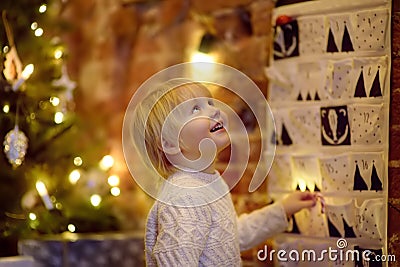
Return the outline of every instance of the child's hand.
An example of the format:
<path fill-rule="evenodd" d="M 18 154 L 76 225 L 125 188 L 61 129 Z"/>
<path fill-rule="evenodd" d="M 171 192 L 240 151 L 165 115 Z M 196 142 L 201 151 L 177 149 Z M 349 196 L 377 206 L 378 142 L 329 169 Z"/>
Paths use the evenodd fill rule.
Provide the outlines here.
<path fill-rule="evenodd" d="M 308 192 L 301 192 L 295 191 L 297 192 L 292 193 L 286 197 L 282 200 L 282 204 L 286 213 L 287 217 L 288 218 L 289 218 L 295 213 L 299 211 L 304 208 L 309 208 L 315 206 L 317 201 L 318 196 L 314 193 Z"/>

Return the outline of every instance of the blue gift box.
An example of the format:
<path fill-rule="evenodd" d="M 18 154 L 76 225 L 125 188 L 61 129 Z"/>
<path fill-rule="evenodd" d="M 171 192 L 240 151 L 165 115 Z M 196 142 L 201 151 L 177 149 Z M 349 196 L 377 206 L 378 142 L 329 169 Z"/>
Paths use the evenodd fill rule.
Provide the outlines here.
<path fill-rule="evenodd" d="M 105 234 L 71 234 L 41 237 L 40 239 L 33 239 L 21 240 L 18 245 L 19 254 L 33 257 L 35 261 L 35 267 L 49 266 L 60 267 L 73 267 L 78 266 L 87 267 L 130 266 L 144 266 L 144 244 L 143 233 L 109 233 Z"/>

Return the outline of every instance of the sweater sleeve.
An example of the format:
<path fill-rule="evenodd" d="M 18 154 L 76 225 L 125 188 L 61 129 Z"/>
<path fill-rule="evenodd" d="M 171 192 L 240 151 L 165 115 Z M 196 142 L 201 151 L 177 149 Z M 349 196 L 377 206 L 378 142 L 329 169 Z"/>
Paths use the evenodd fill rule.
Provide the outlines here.
<path fill-rule="evenodd" d="M 238 232 L 239 236 L 240 250 L 243 251 L 251 248 L 257 245 L 276 234 L 284 231 L 288 226 L 288 220 L 282 205 L 280 202 L 278 202 L 254 211 L 248 214 L 243 214 L 239 216 L 238 221 Z"/>
<path fill-rule="evenodd" d="M 205 246 L 210 231 L 211 221 L 211 213 L 207 205 L 196 207 L 179 207 L 168 205 L 160 205 L 158 213 L 158 227 L 159 232 L 157 238 L 153 251 L 153 256 L 158 266 L 198 266 L 200 256 Z"/>

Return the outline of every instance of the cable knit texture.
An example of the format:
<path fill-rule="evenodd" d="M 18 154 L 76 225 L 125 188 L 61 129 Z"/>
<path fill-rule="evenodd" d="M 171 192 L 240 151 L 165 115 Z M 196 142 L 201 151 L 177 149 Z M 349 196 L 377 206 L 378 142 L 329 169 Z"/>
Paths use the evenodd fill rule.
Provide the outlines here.
<path fill-rule="evenodd" d="M 222 184 L 227 193 L 211 203 L 204 205 L 197 205 L 207 198 L 202 190 L 189 192 L 185 190 L 181 193 L 174 192 L 170 197 L 172 203 L 179 203 L 179 205 L 167 204 L 156 201 L 149 213 L 147 221 L 145 239 L 146 261 L 147 266 L 241 266 L 240 251 L 248 249 L 262 242 L 273 235 L 285 230 L 288 223 L 281 203 L 272 204 L 249 214 L 243 214 L 238 219 L 236 214 L 228 187 L 218 173 L 212 174 L 203 173 L 177 172 L 167 180 L 176 185 L 188 188 L 199 188 L 214 182 Z M 209 194 L 217 194 L 221 191 L 216 192 L 211 189 Z"/>

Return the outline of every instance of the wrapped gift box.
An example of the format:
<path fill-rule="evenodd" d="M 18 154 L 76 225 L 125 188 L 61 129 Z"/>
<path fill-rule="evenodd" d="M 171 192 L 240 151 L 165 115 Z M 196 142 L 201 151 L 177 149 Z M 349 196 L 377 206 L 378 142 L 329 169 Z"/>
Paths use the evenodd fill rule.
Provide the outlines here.
<path fill-rule="evenodd" d="M 34 267 L 34 261 L 32 257 L 28 256 L 14 256 L 12 257 L 0 257 L 0 267 Z"/>
<path fill-rule="evenodd" d="M 33 257 L 35 261 L 35 267 L 49 266 L 60 267 L 80 266 L 84 267 L 133 266 L 144 266 L 144 242 L 143 233 L 114 233 L 110 234 L 104 234 L 88 235 L 72 234 L 52 236 L 48 236 L 37 239 L 21 240 L 18 245 L 19 254 Z"/>

